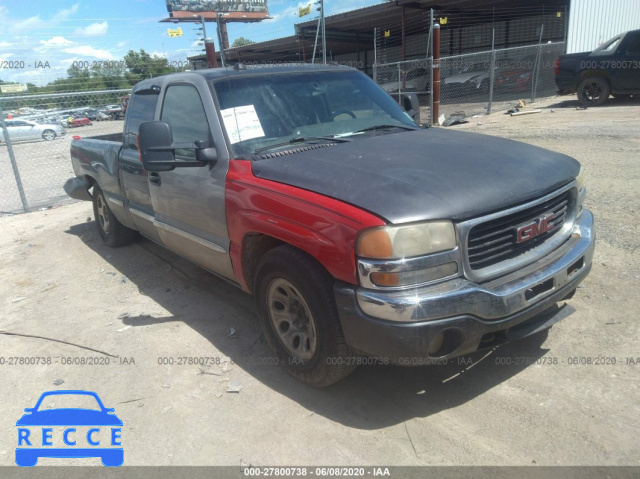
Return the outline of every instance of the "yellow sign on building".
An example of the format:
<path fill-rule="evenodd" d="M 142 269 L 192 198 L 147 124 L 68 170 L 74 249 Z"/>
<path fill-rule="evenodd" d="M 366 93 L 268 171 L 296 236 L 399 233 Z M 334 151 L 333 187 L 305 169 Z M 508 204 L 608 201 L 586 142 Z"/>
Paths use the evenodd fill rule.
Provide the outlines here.
<path fill-rule="evenodd" d="M 174 30 L 170 29 L 167 29 L 168 35 L 170 37 L 178 37 L 183 36 L 183 32 L 180 26 L 178 28 Z"/>

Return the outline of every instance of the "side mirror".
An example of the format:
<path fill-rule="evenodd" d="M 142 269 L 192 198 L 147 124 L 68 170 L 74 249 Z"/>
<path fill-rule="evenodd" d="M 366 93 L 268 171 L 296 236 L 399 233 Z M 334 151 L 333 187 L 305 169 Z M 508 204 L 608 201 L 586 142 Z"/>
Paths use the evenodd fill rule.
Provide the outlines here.
<path fill-rule="evenodd" d="M 420 122 L 420 110 L 418 97 L 416 93 L 404 93 L 402 96 L 402 101 L 401 105 L 407 114 L 412 117 L 417 124 L 421 123 Z"/>
<path fill-rule="evenodd" d="M 168 123 L 157 121 L 141 123 L 139 127 L 138 141 L 139 153 L 145 170 L 157 172 L 171 171 L 177 167 L 202 167 L 208 162 L 216 161 L 217 155 L 215 148 L 209 147 L 206 141 L 198 141 L 191 143 L 174 143 L 171 127 Z M 195 150 L 196 161 L 184 161 L 175 159 L 175 151 L 179 149 Z"/>
<path fill-rule="evenodd" d="M 144 169 L 151 171 L 172 171 L 175 167 L 176 160 L 175 159 L 174 149 L 172 148 L 173 142 L 172 130 L 169 124 L 162 122 L 153 121 L 141 123 L 139 127 L 138 142 L 139 151 L 142 161 Z"/>

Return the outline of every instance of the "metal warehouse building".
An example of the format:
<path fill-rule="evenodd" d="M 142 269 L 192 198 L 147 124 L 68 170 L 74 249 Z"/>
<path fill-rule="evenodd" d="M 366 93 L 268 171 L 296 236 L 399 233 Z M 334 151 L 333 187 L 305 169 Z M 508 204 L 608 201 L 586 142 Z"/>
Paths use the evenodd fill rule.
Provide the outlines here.
<path fill-rule="evenodd" d="M 640 0 L 396 0 L 327 17 L 326 26 L 328 55 L 331 60 L 350 64 L 370 74 L 375 61 L 397 61 L 427 57 L 430 10 L 434 10 L 434 21 L 440 22 L 442 30 L 442 56 L 457 55 L 495 48 L 505 48 L 547 42 L 565 41 L 568 53 L 591 50 L 618 33 L 640 27 Z M 232 64 L 240 61 L 260 63 L 311 62 L 317 21 L 311 20 L 297 24 L 293 35 L 237 48 L 225 50 L 225 58 Z M 206 55 L 189 58 L 193 69 L 206 68 Z M 385 58 L 376 58 L 376 49 L 384 51 Z"/>
<path fill-rule="evenodd" d="M 569 10 L 569 20 L 567 40 L 567 53 L 573 53 L 592 50 L 605 41 L 624 31 L 640 29 L 640 0 L 571 0 Z"/>

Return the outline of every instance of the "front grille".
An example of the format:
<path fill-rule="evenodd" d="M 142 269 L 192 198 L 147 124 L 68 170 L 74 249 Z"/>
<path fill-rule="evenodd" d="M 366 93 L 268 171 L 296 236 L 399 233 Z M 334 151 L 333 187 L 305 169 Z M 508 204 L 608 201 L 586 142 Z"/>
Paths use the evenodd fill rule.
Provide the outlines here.
<path fill-rule="evenodd" d="M 570 189 L 553 198 L 524 210 L 488 221 L 475 226 L 470 230 L 467 243 L 467 251 L 470 267 L 475 270 L 485 268 L 504 261 L 510 260 L 536 247 L 558 232 L 562 227 L 566 219 L 570 200 Z M 550 222 L 551 229 L 530 240 L 517 244 L 517 227 L 548 213 L 554 213 L 554 217 Z"/>

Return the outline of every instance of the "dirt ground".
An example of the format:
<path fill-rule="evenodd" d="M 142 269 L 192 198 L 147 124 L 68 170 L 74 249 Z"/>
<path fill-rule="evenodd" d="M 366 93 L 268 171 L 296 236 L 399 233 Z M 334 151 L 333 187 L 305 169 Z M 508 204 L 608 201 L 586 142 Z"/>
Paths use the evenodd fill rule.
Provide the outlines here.
<path fill-rule="evenodd" d="M 496 113 L 453 128 L 516 139 L 569 154 L 584 164 L 588 189 L 587 205 L 595 213 L 598 239 L 592 273 L 569 302 L 577 311 L 547 333 L 441 366 L 406 368 L 391 366 L 362 367 L 344 381 L 320 391 L 299 383 L 277 366 L 259 331 L 253 298 L 146 240 L 117 250 L 104 247 L 96 231 L 90 203 L 80 203 L 0 219 L 0 465 L 13 465 L 17 438 L 16 420 L 47 390 L 80 389 L 97 392 L 107 408 L 112 407 L 123 422 L 122 437 L 126 465 L 624 465 L 640 466 L 640 348 L 638 314 L 640 307 L 640 230 L 640 103 L 613 100 L 601 107 L 578 111 L 572 98 L 557 98 L 538 105 L 543 113 L 517 117 Z M 40 464 L 100 464 L 99 459 L 40 459 Z"/>

